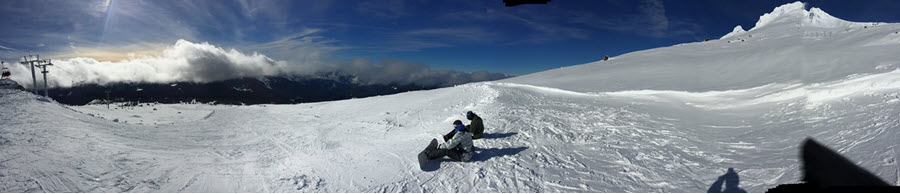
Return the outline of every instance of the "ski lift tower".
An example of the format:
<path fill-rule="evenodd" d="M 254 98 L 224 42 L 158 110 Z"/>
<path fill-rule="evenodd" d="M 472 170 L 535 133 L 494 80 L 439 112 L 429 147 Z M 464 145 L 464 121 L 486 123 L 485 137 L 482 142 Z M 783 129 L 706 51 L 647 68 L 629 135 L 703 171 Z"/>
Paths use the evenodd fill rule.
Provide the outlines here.
<path fill-rule="evenodd" d="M 111 90 L 107 90 L 105 91 L 106 95 L 106 99 L 105 103 L 106 103 L 108 110 L 110 107 L 110 96 Z"/>
<path fill-rule="evenodd" d="M 44 84 L 45 93 L 45 97 L 49 97 L 48 86 L 46 74 L 50 72 L 48 71 L 47 70 L 47 66 L 53 66 L 53 65 L 50 59 L 48 59 L 35 66 L 37 66 L 40 67 L 42 71 L 40 72 L 43 74 Z"/>
<path fill-rule="evenodd" d="M 1 76 L 0 79 L 7 79 L 11 76 L 11 72 L 10 72 L 9 68 L 5 67 L 4 62 L 0 61 L 0 74 L 2 74 L 2 78 Z"/>
<path fill-rule="evenodd" d="M 29 55 L 24 57 L 24 61 L 20 62 L 21 64 L 26 65 L 30 65 L 31 67 L 32 76 L 33 80 L 33 86 L 32 90 L 34 94 L 38 94 L 38 89 L 36 83 L 36 77 L 35 66 L 42 66 L 45 68 L 47 64 L 51 65 L 49 60 L 41 60 L 38 55 Z M 46 70 L 44 70 L 45 80 L 45 87 L 46 85 Z M 33 59 L 29 61 L 29 57 L 33 57 Z"/>
<path fill-rule="evenodd" d="M 20 62 L 22 64 L 28 66 L 26 65 L 30 65 L 33 78 L 32 94 L 33 93 L 37 94 L 36 87 L 36 78 L 34 70 L 34 65 L 33 63 L 37 60 L 31 61 L 30 60 L 29 62 L 28 57 L 32 55 L 30 55 L 24 57 L 24 61 Z"/>

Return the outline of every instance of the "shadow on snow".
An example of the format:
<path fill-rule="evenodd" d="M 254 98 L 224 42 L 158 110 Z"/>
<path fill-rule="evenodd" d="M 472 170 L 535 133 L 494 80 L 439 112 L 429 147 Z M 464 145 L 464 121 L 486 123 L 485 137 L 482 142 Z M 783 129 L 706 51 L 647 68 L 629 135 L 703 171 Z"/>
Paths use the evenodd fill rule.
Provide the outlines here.
<path fill-rule="evenodd" d="M 511 132 L 513 133 L 485 133 L 482 135 L 482 139 L 496 139 L 509 137 L 511 136 L 519 134 L 515 132 Z"/>
<path fill-rule="evenodd" d="M 475 149 L 476 155 L 472 158 L 471 162 L 482 161 L 486 161 L 494 157 L 501 157 L 505 156 L 516 155 L 521 152 L 529 148 L 526 147 L 508 148 L 491 148 L 485 149 L 476 147 Z"/>
<path fill-rule="evenodd" d="M 505 156 L 516 155 L 521 152 L 529 148 L 526 147 L 508 148 L 491 148 L 485 149 L 476 147 L 475 150 L 476 153 L 473 157 L 469 162 L 483 162 L 495 157 L 501 157 Z M 444 162 L 460 162 L 447 157 L 443 157 L 437 159 L 431 160 L 422 166 L 422 170 L 428 172 L 434 171 L 440 169 L 440 164 Z"/>
<path fill-rule="evenodd" d="M 497 157 L 516 155 L 525 150 L 529 148 L 525 147 L 507 148 L 480 148 L 476 146 L 474 149 L 475 153 L 473 157 L 469 162 L 477 162 L 486 161 L 492 158 Z M 460 162 L 446 157 L 442 157 L 435 159 L 429 161 L 422 166 L 421 165 L 422 170 L 428 172 L 437 170 L 440 168 L 440 164 L 444 162 Z M 483 134 L 482 139 L 496 139 L 505 138 L 519 134 L 515 132 L 509 133 L 487 133 Z"/>
<path fill-rule="evenodd" d="M 748 193 L 743 189 L 739 187 L 738 188 L 740 180 L 739 175 L 735 172 L 733 168 L 728 168 L 727 172 L 716 180 L 707 191 L 709 193 Z M 724 189 L 722 188 L 723 182 L 725 187 Z"/>

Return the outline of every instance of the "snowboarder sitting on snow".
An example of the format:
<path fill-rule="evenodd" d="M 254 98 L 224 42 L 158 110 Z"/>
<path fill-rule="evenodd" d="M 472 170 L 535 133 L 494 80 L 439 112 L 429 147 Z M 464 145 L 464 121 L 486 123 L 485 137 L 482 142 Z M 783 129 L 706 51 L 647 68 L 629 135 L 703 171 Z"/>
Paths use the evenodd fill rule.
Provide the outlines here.
<path fill-rule="evenodd" d="M 483 125 L 482 119 L 477 115 L 471 111 L 466 112 L 466 119 L 471 120 L 470 124 L 465 126 L 466 129 L 471 132 L 472 136 L 472 139 L 478 139 L 482 138 L 484 128 Z M 446 141 L 453 137 L 455 134 L 457 130 L 453 129 L 455 130 L 452 130 L 448 133 L 443 136 L 443 139 Z"/>
<path fill-rule="evenodd" d="M 482 138 L 483 133 L 484 129 L 483 123 L 481 118 L 477 115 L 471 111 L 468 111 L 466 115 L 467 120 L 471 120 L 470 124 L 466 126 L 472 133 L 472 139 L 478 139 Z"/>
<path fill-rule="evenodd" d="M 470 160 L 474 154 L 474 145 L 473 145 L 471 132 L 469 132 L 459 119 L 453 122 L 455 128 L 454 130 L 455 134 L 449 139 L 445 143 L 435 146 L 428 147 L 425 152 L 425 155 L 431 160 L 447 156 L 455 160 L 466 162 Z"/>

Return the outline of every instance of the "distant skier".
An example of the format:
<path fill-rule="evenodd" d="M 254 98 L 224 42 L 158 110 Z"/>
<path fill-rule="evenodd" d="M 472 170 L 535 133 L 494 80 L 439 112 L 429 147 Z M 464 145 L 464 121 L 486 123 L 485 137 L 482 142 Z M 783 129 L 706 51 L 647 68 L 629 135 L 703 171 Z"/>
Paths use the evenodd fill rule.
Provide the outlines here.
<path fill-rule="evenodd" d="M 482 138 L 483 133 L 484 129 L 483 123 L 481 118 L 477 115 L 471 111 L 468 111 L 466 117 L 469 120 L 471 120 L 470 124 L 466 126 L 472 133 L 472 139 L 478 139 Z"/>
<path fill-rule="evenodd" d="M 436 143 L 431 144 L 424 152 L 428 159 L 428 161 L 446 156 L 456 160 L 465 162 L 470 161 L 474 154 L 474 146 L 472 140 L 472 133 L 464 126 L 460 120 L 453 121 L 454 129 L 454 135 L 443 144 L 435 145 Z"/>

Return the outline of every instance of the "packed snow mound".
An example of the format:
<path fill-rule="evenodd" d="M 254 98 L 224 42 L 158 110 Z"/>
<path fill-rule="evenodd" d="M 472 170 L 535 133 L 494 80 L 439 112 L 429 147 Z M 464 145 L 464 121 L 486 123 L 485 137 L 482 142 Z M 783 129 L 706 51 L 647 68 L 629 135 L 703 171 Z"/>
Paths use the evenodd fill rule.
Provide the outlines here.
<path fill-rule="evenodd" d="M 754 27 L 750 31 L 761 28 L 773 23 L 786 22 L 798 24 L 802 26 L 825 27 L 831 28 L 840 27 L 847 27 L 853 24 L 853 23 L 834 17 L 818 8 L 814 7 L 809 10 L 805 9 L 806 5 L 805 3 L 798 1 L 797 2 L 786 4 L 775 8 L 772 12 L 762 15 Z"/>
<path fill-rule="evenodd" d="M 11 79 L 0 79 L 0 89 L 19 89 L 21 86 L 15 81 Z"/>
<path fill-rule="evenodd" d="M 741 27 L 743 26 L 737 25 L 733 30 L 733 31 L 721 37 L 720 39 L 725 39 L 731 37 L 739 36 L 747 32 Z"/>

